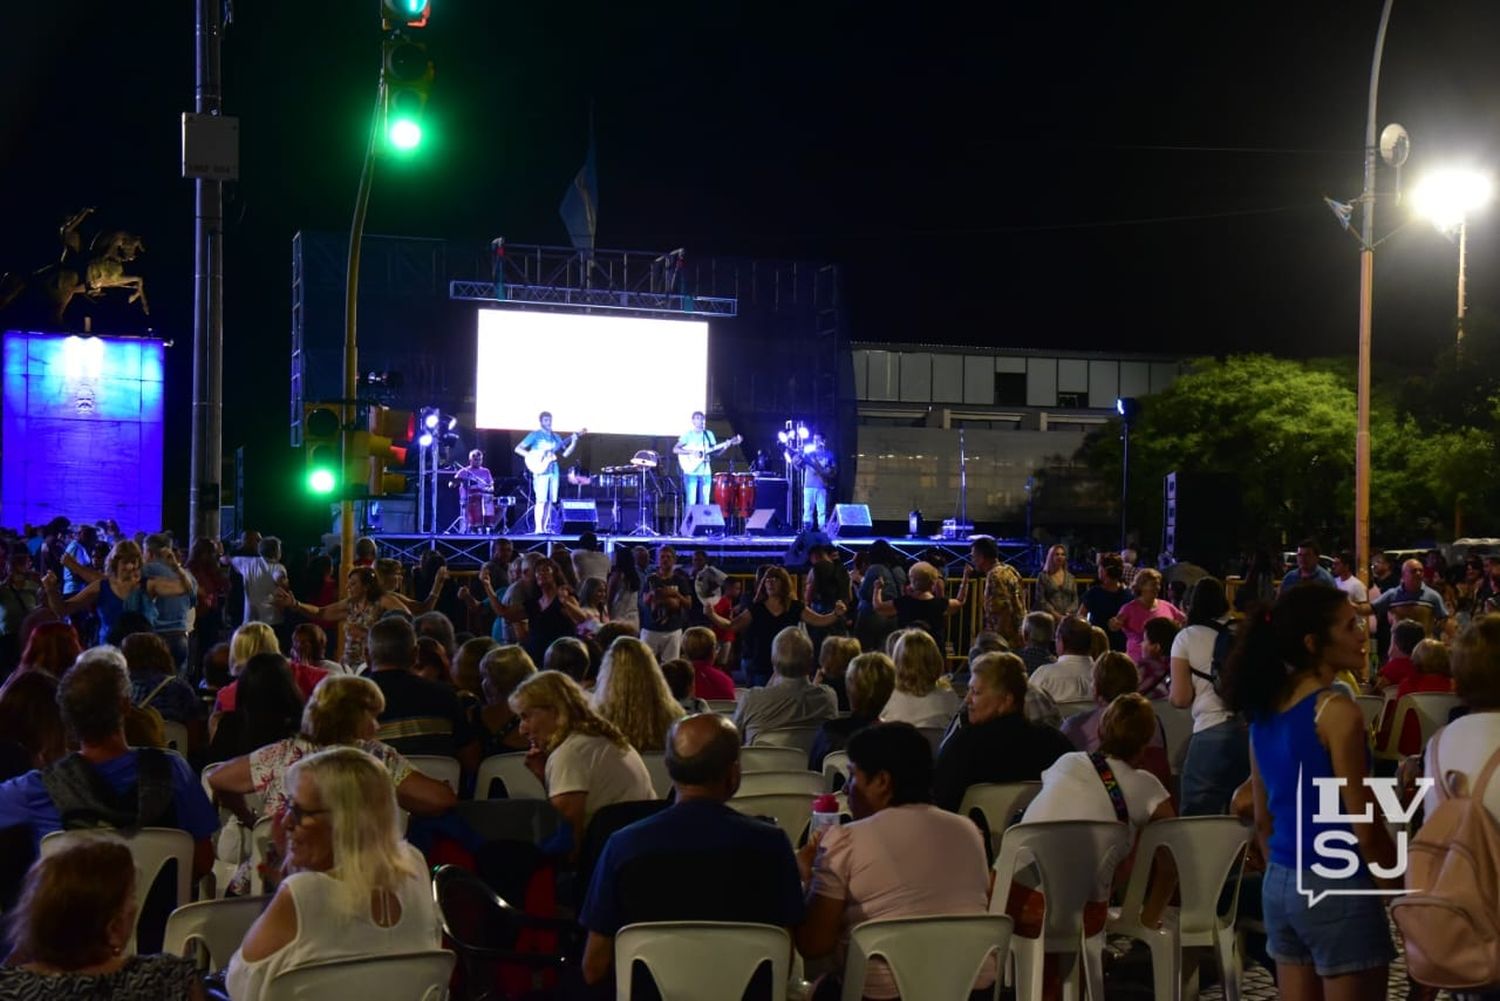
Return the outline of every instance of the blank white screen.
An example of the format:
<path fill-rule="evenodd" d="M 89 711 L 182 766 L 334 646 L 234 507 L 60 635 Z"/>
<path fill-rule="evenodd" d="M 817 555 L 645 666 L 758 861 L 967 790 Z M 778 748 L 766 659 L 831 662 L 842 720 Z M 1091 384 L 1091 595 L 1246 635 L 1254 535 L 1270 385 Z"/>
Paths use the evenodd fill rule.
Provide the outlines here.
<path fill-rule="evenodd" d="M 690 425 L 690 414 L 706 409 L 708 326 L 707 322 L 491 309 L 478 311 L 477 338 L 476 428 L 519 430 L 535 428 L 540 411 L 550 411 L 560 432 L 587 428 L 590 432 L 643 435 L 676 435 Z"/>

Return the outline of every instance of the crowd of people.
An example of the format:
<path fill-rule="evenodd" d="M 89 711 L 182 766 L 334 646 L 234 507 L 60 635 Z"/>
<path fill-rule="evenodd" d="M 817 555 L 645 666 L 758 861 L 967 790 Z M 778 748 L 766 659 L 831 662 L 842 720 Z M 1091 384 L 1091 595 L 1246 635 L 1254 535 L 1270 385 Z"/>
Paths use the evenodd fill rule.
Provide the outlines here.
<path fill-rule="evenodd" d="M 975 539 L 956 587 L 938 567 L 876 542 L 847 566 L 832 544 L 819 544 L 801 586 L 783 566 L 763 566 L 745 585 L 698 552 L 618 546 L 612 559 L 587 535 L 575 550 L 519 553 L 501 537 L 481 571 L 460 586 L 435 552 L 409 571 L 359 540 L 343 597 L 334 582 L 337 555 L 319 554 L 293 574 L 277 539 L 249 534 L 227 555 L 205 542 L 183 558 L 165 533 L 129 539 L 52 524 L 34 553 L 24 539 L 4 539 L 13 602 L 4 608 L 5 680 L 0 689 L 0 814 L 0 905 L 12 958 L 0 971 L 0 997 L 69 997 L 106 983 L 115 998 L 199 998 L 205 989 L 190 962 L 160 954 L 159 888 L 134 886 L 127 840 L 96 829 L 179 828 L 193 838 L 195 878 L 229 862 L 228 893 L 267 895 L 267 905 L 229 964 L 222 988 L 234 1000 L 258 997 L 271 977 L 307 961 L 437 948 L 442 938 L 427 874 L 432 857 L 481 850 L 457 810 L 488 756 L 517 753 L 562 821 L 535 860 L 577 880 L 578 996 L 612 992 L 614 936 L 630 922 L 669 919 L 757 921 L 787 928 L 817 981 L 813 997 L 835 997 L 852 927 L 871 918 L 1006 911 L 1021 935 L 1037 936 L 1046 903 L 1034 879 L 991 887 L 992 842 L 984 818 L 958 812 L 978 783 L 1040 782 L 1020 821 L 1093 820 L 1124 823 L 1134 834 L 1168 817 L 1240 813 L 1257 837 L 1245 870 L 1260 881 L 1267 953 L 1284 997 L 1370 997 L 1381 993 L 1394 946 L 1380 897 L 1333 894 L 1310 904 L 1302 890 L 1382 887 L 1395 851 L 1386 825 L 1364 820 L 1372 738 L 1418 776 L 1440 750 L 1445 769 L 1475 776 L 1500 749 L 1500 617 L 1487 615 L 1500 584 L 1500 558 L 1457 595 L 1436 588 L 1419 560 L 1369 589 L 1351 587 L 1347 555 L 1328 573 L 1305 542 L 1296 567 L 1250 604 L 1206 576 L 1173 600 L 1159 571 L 1104 553 L 1087 587 L 1054 547 L 1031 589 L 986 538 Z M 745 773 L 741 748 L 793 730 L 813 772 L 842 751 L 847 817 L 798 843 L 731 806 Z M 1304 861 L 1325 831 L 1350 835 L 1366 868 L 1344 883 L 1310 873 Z M 1396 718 L 1401 697 L 1451 692 L 1468 712 L 1425 746 L 1420 720 Z M 1169 855 L 1125 863 L 1153 868 L 1143 922 L 1161 921 L 1177 875 Z M 1343 818 L 1312 816 L 1314 777 L 1345 779 Z M 412 766 L 412 755 L 449 757 L 460 770 L 456 788 Z M 1163 714 L 1189 714 L 1192 736 L 1174 762 Z M 863 996 L 897 997 L 888 967 L 874 962 Z M 1384 694 L 1386 709 L 1373 728 L 1352 696 Z M 674 789 L 666 804 L 647 764 L 659 756 Z M 94 829 L 42 857 L 49 833 Z M 272 835 L 262 852 L 240 847 L 257 824 Z M 1108 900 L 1088 905 L 1085 929 L 1102 928 Z M 1389 657 L 1368 647 L 1389 623 Z M 983 990 L 999 973 L 991 962 L 974 983 Z"/>

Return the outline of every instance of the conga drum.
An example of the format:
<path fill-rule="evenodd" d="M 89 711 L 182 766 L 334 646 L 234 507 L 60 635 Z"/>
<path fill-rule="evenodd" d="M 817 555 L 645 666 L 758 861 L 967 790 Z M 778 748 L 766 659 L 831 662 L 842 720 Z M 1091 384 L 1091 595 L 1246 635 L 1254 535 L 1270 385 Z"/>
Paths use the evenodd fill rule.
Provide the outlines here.
<path fill-rule="evenodd" d="M 713 475 L 712 480 L 712 501 L 720 508 L 721 512 L 726 519 L 730 517 L 736 506 L 736 487 L 734 474 L 726 472 L 720 472 Z"/>
<path fill-rule="evenodd" d="M 756 496 L 756 478 L 754 473 L 750 472 L 732 473 L 735 483 L 735 514 L 742 519 L 748 518 L 754 511 Z"/>
<path fill-rule="evenodd" d="M 493 502 L 493 495 L 482 494 L 478 489 L 470 489 L 465 496 L 464 505 L 464 521 L 466 529 L 472 530 L 485 524 L 485 500 L 487 496 Z"/>
<path fill-rule="evenodd" d="M 492 493 L 486 492 L 481 495 L 482 523 L 485 528 L 492 528 L 496 525 L 498 518 L 498 510 L 497 497 Z"/>

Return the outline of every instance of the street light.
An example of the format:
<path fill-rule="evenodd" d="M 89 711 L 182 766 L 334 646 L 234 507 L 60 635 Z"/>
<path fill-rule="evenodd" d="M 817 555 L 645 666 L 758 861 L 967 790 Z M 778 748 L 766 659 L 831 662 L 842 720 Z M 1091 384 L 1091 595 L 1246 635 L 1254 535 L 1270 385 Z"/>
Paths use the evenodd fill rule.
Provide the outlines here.
<path fill-rule="evenodd" d="M 1467 216 L 1487 206 L 1493 195 L 1493 182 L 1486 173 L 1462 168 L 1448 168 L 1431 173 L 1422 178 L 1412 192 L 1412 205 L 1417 214 L 1429 220 L 1438 230 L 1451 237 L 1456 231 L 1459 249 L 1457 298 L 1457 345 L 1462 348 L 1466 310 L 1466 252 Z"/>

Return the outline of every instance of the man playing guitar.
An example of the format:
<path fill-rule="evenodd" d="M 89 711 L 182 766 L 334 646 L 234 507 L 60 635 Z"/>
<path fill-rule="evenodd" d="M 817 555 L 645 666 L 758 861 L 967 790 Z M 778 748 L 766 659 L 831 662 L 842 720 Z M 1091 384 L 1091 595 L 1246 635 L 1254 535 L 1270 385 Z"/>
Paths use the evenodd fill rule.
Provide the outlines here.
<path fill-rule="evenodd" d="M 716 453 L 733 446 L 743 439 L 738 435 L 718 444 L 714 434 L 705 428 L 705 415 L 701 412 L 694 412 L 691 417 L 692 429 L 681 436 L 671 450 L 677 455 L 683 477 L 686 506 L 711 503 L 711 487 L 712 475 L 710 457 Z"/>
<path fill-rule="evenodd" d="M 803 504 L 802 523 L 804 528 L 819 528 L 827 523 L 828 486 L 835 481 L 835 460 L 821 433 L 814 433 L 808 446 L 800 453 L 795 456 L 795 463 L 803 472 Z"/>
<path fill-rule="evenodd" d="M 483 466 L 484 453 L 477 448 L 468 454 L 469 464 L 454 473 L 452 482 L 459 487 L 463 532 L 468 533 L 492 529 L 495 521 L 494 480 L 492 472 Z"/>
<path fill-rule="evenodd" d="M 540 427 L 527 435 L 513 450 L 521 456 L 531 474 L 534 493 L 534 532 L 541 534 L 547 531 L 549 512 L 558 499 L 559 470 L 558 459 L 569 457 L 576 446 L 579 436 L 587 432 L 582 428 L 566 440 L 552 431 L 552 414 L 545 411 L 539 415 Z"/>

